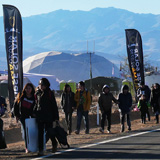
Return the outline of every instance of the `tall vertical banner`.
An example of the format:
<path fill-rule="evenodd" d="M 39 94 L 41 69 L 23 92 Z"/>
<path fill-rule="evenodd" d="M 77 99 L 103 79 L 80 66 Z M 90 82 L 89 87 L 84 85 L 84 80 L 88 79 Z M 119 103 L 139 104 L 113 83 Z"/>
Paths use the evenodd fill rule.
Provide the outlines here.
<path fill-rule="evenodd" d="M 20 13 L 16 7 L 9 5 L 3 5 L 4 26 L 5 38 L 6 52 L 7 56 L 8 72 L 8 83 L 9 97 L 10 107 L 12 108 L 14 101 L 14 100 L 18 93 L 22 91 L 23 87 L 23 77 L 22 58 L 23 57 L 22 50 L 22 21 Z"/>
<path fill-rule="evenodd" d="M 136 95 L 137 95 L 137 91 L 141 82 L 144 82 L 144 71 L 143 58 L 143 54 L 142 41 L 140 33 L 137 30 L 133 29 L 127 29 L 125 30 L 126 36 L 126 42 L 127 50 L 129 65 L 132 77 L 134 87 Z"/>

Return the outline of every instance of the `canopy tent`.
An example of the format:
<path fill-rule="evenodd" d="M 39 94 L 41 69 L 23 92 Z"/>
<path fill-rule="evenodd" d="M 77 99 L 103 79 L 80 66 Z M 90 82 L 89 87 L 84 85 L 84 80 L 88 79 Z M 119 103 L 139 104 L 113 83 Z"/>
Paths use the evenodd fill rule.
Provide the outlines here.
<path fill-rule="evenodd" d="M 50 84 L 51 91 L 52 90 L 59 90 L 59 81 L 60 83 L 59 79 L 58 79 L 53 75 L 42 74 L 28 73 L 24 73 L 24 81 L 23 85 L 24 85 L 29 82 L 31 82 L 35 87 L 38 86 L 38 83 L 41 78 L 47 78 L 49 80 Z"/>
<path fill-rule="evenodd" d="M 42 74 L 28 73 L 24 73 L 23 76 L 23 86 L 27 83 L 32 83 L 35 87 L 38 86 L 38 83 L 41 78 L 47 78 L 49 80 L 50 84 L 51 91 L 52 90 L 59 90 L 59 81 L 60 83 L 59 79 L 58 79 L 53 75 Z M 8 80 L 8 75 L 3 75 L 5 76 L 0 76 L 0 80 Z"/>

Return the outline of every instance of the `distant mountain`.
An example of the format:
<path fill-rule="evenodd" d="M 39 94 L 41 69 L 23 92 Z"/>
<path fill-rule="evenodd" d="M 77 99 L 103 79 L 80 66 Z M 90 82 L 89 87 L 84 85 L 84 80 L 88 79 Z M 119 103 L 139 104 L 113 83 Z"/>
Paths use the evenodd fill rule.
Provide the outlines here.
<path fill-rule="evenodd" d="M 30 57 L 25 60 L 23 64 L 25 74 L 26 73 L 33 73 L 44 74 L 55 75 L 59 80 L 63 80 L 67 81 L 72 80 L 76 82 L 83 80 L 86 80 L 90 78 L 90 59 L 89 55 L 85 54 L 68 54 L 68 53 L 52 51 L 53 52 L 44 52 Z M 119 69 L 109 61 L 103 57 L 94 54 L 93 56 L 92 54 L 92 74 L 93 78 L 98 76 L 119 77 Z"/>
<path fill-rule="evenodd" d="M 23 18 L 23 31 L 24 53 L 24 59 L 30 56 L 46 51 L 50 51 L 54 50 L 59 51 L 66 50 L 74 52 L 76 51 L 81 52 L 87 51 L 87 39 L 88 41 L 88 51 L 93 51 L 93 42 L 95 39 L 95 52 L 103 56 L 109 60 L 119 65 L 121 55 L 122 56 L 127 56 L 126 48 L 125 33 L 125 29 L 129 29 L 133 28 L 138 29 L 142 36 L 144 54 L 150 55 L 147 58 L 152 62 L 157 61 L 153 64 L 158 65 L 160 58 L 160 15 L 146 14 L 138 14 L 130 12 L 126 10 L 118 9 L 110 7 L 111 8 L 96 8 L 89 11 L 76 11 L 60 10 L 54 11 L 50 13 L 27 17 Z M 0 28 L 0 46 L 0 50 L 3 45 L 4 49 L 4 31 Z M 3 27 L 3 19 L 4 18 L 0 17 L 0 25 L 2 29 Z M 0 52 L 0 57 L 4 56 L 5 52 Z"/>

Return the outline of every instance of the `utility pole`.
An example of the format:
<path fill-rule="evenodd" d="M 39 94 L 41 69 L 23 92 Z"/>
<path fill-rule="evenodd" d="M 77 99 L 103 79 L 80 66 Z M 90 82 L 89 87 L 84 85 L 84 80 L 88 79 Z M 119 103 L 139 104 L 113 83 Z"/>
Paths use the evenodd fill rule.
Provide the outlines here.
<path fill-rule="evenodd" d="M 87 54 L 91 55 L 90 56 L 90 90 L 92 94 L 92 54 L 96 53 L 95 52 L 95 42 L 94 40 L 93 52 L 88 52 L 88 40 L 87 43 Z"/>

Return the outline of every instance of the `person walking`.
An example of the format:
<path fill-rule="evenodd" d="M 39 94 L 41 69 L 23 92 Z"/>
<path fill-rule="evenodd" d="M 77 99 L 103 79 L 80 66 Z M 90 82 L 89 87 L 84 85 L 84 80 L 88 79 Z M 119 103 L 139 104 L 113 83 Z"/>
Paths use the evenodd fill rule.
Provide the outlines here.
<path fill-rule="evenodd" d="M 103 133 L 104 133 L 104 126 L 106 118 L 107 115 L 108 126 L 107 131 L 109 134 L 111 131 L 110 132 L 111 126 L 111 115 L 112 105 L 112 101 L 113 101 L 118 104 L 119 104 L 118 100 L 114 97 L 112 93 L 110 93 L 110 89 L 108 85 L 104 85 L 102 89 L 102 92 L 99 97 L 98 101 L 102 116 L 100 117 L 102 117 L 101 120 L 101 128 L 98 130 Z"/>
<path fill-rule="evenodd" d="M 75 110 L 75 107 L 74 94 L 75 96 L 74 92 L 72 92 L 71 88 L 67 83 L 64 88 L 64 90 L 61 96 L 61 105 L 64 111 L 65 115 L 65 119 L 67 124 L 67 127 L 68 129 L 70 135 L 72 131 L 72 115 L 74 108 Z"/>
<path fill-rule="evenodd" d="M 7 148 L 7 147 L 4 135 L 3 126 L 3 120 L 1 118 L 5 113 L 7 107 L 6 102 L 4 97 L 0 96 L 0 149 L 4 149 Z"/>
<path fill-rule="evenodd" d="M 35 100 L 34 95 L 35 91 L 34 87 L 32 83 L 27 83 L 24 87 L 22 91 L 22 93 L 18 93 L 17 97 L 13 106 L 14 108 L 14 114 L 16 118 L 17 122 L 20 121 L 23 127 L 24 134 L 25 146 L 26 147 L 25 152 L 28 153 L 27 145 L 26 132 L 25 119 L 32 117 L 33 117 L 33 109 L 35 104 Z"/>
<path fill-rule="evenodd" d="M 123 87 L 122 85 L 122 90 L 120 94 L 119 95 L 118 101 L 119 101 L 120 116 L 121 126 L 121 132 L 124 132 L 124 128 L 126 127 L 124 127 L 125 117 L 127 114 L 127 121 L 128 129 L 130 132 L 131 128 L 130 113 L 132 105 L 132 97 L 130 91 L 129 93 L 129 89 L 128 85 L 124 85 Z"/>
<path fill-rule="evenodd" d="M 156 123 L 159 123 L 159 119 L 160 105 L 160 87 L 158 83 L 155 83 L 153 86 L 151 93 L 151 104 L 153 108 L 153 111 L 155 115 L 156 119 Z"/>
<path fill-rule="evenodd" d="M 141 113 L 141 117 L 142 123 L 144 123 L 145 125 L 146 121 L 146 114 L 148 111 L 149 106 L 150 108 L 150 104 L 146 99 L 146 98 L 145 94 L 142 94 L 140 100 L 138 102 L 138 109 L 140 109 Z"/>
<path fill-rule="evenodd" d="M 78 88 L 80 88 L 76 91 L 75 96 L 75 101 L 77 105 L 76 104 L 77 112 L 77 125 L 75 133 L 78 134 L 79 134 L 80 130 L 81 122 L 83 115 L 85 119 L 85 128 L 86 126 L 85 133 L 88 134 L 89 134 L 89 119 L 88 114 L 90 109 L 91 101 L 91 97 L 90 92 L 85 89 L 85 83 L 82 81 L 81 80 L 78 84 Z"/>
<path fill-rule="evenodd" d="M 137 97 L 139 101 L 142 95 L 146 95 L 145 96 L 146 101 L 150 103 L 150 98 L 151 92 L 150 88 L 146 85 L 145 84 L 143 81 L 140 83 L 140 86 L 137 91 Z M 148 120 L 149 122 L 150 120 L 150 114 L 148 109 L 146 113 L 147 114 Z"/>
<path fill-rule="evenodd" d="M 43 145 L 44 147 L 44 129 L 47 134 L 46 135 L 46 139 L 48 139 L 50 138 L 52 142 L 52 151 L 53 153 L 57 151 L 57 140 L 52 136 L 48 134 L 50 128 L 53 128 L 53 124 L 54 120 L 55 122 L 59 121 L 59 116 L 58 109 L 54 94 L 51 90 L 50 87 L 50 83 L 47 78 L 43 78 L 39 80 L 39 85 L 35 94 L 35 102 L 34 113 L 36 116 L 37 121 L 38 125 L 38 132 L 39 150 L 38 155 L 42 155 L 44 154 L 43 149 L 44 151 Z"/>

